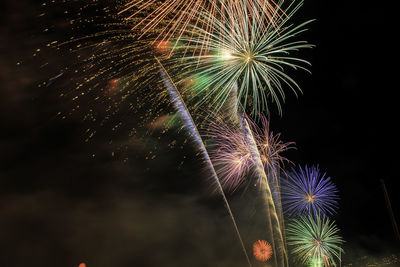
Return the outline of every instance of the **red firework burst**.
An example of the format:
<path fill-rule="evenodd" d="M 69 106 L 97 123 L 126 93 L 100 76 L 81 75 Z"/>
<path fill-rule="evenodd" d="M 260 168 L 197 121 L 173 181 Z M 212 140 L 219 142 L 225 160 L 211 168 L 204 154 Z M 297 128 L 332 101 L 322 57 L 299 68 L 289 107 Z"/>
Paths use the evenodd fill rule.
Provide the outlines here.
<path fill-rule="evenodd" d="M 259 261 L 265 262 L 266 261 L 271 258 L 273 251 L 272 253 L 272 248 L 270 244 L 264 240 L 257 240 L 253 245 L 253 254 L 255 258 Z"/>

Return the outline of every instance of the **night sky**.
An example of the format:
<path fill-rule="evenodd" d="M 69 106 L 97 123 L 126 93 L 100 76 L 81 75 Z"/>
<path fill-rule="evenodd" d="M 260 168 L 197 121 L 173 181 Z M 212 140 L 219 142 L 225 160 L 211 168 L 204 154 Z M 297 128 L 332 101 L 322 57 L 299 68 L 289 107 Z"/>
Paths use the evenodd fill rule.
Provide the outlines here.
<path fill-rule="evenodd" d="M 65 21 L 64 6 L 44 8 L 41 1 L 17 0 L 3 0 L 0 5 L 0 130 L 0 266 L 16 267 L 29 266 L 75 266 L 84 261 L 90 267 L 131 266 L 246 266 L 245 261 L 221 199 L 212 190 L 200 157 L 190 143 L 185 144 L 186 133 L 173 131 L 160 137 L 156 134 L 140 138 L 112 132 L 106 127 L 99 127 L 95 137 L 85 143 L 87 125 L 82 119 L 82 114 L 77 111 L 63 120 L 55 114 L 73 107 L 60 98 L 60 88 L 68 86 L 68 76 L 47 86 L 37 86 L 58 74 L 58 68 L 74 63 L 50 50 L 42 51 L 33 57 L 34 52 L 50 41 L 65 37 L 69 31 L 42 32 L 46 25 L 57 25 L 56 29 L 63 29 Z M 400 252 L 386 206 L 380 179 L 385 180 L 396 219 L 400 221 L 400 196 L 397 192 L 398 136 L 398 100 L 395 96 L 398 78 L 396 60 L 398 42 L 394 41 L 398 31 L 395 26 L 396 15 L 391 3 L 363 1 L 306 0 L 303 7 L 296 16 L 296 20 L 316 19 L 302 37 L 317 47 L 301 53 L 312 63 L 312 75 L 300 72 L 293 74 L 305 93 L 297 98 L 289 94 L 280 117 L 274 109 L 271 115 L 271 130 L 276 133 L 280 132 L 282 140 L 295 142 L 297 149 L 284 154 L 294 163 L 304 165 L 319 164 L 320 168 L 330 176 L 340 191 L 340 210 L 334 217 L 346 241 L 344 264 L 364 256 L 379 258 Z M 249 250 L 256 237 L 254 230 L 263 223 L 258 222 L 257 207 L 251 200 L 251 192 L 240 191 L 229 196 L 240 227 L 250 236 L 246 240 Z M 138 114 L 126 114 L 121 119 L 125 125 L 136 124 L 140 119 Z M 146 159 L 155 146 L 157 150 L 155 159 Z M 167 147 L 174 139 L 177 144 L 172 148 Z M 124 147 L 124 152 L 115 152 L 117 147 Z M 48 15 L 40 16 L 44 9 Z"/>

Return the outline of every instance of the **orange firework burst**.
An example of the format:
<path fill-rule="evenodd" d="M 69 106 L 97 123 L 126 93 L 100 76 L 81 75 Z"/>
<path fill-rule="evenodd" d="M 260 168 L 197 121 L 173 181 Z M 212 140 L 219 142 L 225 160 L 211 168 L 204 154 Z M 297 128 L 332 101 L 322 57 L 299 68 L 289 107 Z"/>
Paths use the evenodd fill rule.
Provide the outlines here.
<path fill-rule="evenodd" d="M 253 245 L 253 254 L 255 258 L 259 261 L 265 262 L 266 261 L 271 258 L 273 251 L 272 253 L 272 248 L 270 244 L 264 240 L 257 240 Z"/>

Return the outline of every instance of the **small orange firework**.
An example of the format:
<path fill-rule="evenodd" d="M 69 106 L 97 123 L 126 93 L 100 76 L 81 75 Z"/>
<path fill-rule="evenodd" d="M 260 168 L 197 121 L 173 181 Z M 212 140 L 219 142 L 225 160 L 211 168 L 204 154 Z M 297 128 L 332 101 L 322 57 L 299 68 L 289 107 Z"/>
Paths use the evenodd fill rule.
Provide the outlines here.
<path fill-rule="evenodd" d="M 253 254 L 255 258 L 259 261 L 265 262 L 266 261 L 270 259 L 272 255 L 272 248 L 270 244 L 264 240 L 257 240 L 253 245 Z"/>

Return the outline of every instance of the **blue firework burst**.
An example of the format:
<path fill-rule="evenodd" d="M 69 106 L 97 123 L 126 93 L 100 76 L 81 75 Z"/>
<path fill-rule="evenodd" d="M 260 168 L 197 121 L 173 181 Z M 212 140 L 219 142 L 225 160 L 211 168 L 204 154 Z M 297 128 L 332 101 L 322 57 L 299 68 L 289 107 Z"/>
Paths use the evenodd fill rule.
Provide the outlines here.
<path fill-rule="evenodd" d="M 338 206 L 338 191 L 336 187 L 332 182 L 330 177 L 326 176 L 326 173 L 321 173 L 318 166 L 305 167 L 304 169 L 299 166 L 298 171 L 292 168 L 291 172 L 286 173 L 287 178 L 281 180 L 281 195 L 285 213 L 291 216 L 302 214 L 333 214 Z"/>

